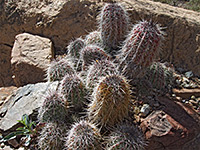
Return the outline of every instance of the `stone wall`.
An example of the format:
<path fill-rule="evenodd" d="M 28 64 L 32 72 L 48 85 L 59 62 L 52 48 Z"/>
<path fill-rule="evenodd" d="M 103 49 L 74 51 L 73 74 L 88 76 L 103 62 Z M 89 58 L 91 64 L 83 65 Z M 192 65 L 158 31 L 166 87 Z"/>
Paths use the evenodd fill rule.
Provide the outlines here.
<path fill-rule="evenodd" d="M 86 35 L 89 32 L 95 30 L 97 25 L 96 18 L 103 3 L 101 0 L 49 0 L 44 2 L 39 0 L 32 1 L 30 0 L 14 0 L 16 1 L 0 0 L 0 56 L 1 54 L 0 63 L 0 86 L 8 86 L 13 84 L 12 78 L 12 73 L 10 69 L 11 50 L 15 40 L 16 35 L 24 32 L 42 36 L 51 39 L 54 45 L 56 52 L 58 53 L 63 51 L 68 43 L 75 38 Z M 128 10 L 132 23 L 135 23 L 142 19 L 151 19 L 161 24 L 166 34 L 162 47 L 163 51 L 161 58 L 172 63 L 177 67 L 180 67 L 186 70 L 192 70 L 196 75 L 200 75 L 200 63 L 199 59 L 200 43 L 200 13 L 180 8 L 176 8 L 168 5 L 154 2 L 147 0 L 139 0 L 135 1 L 131 0 L 120 0 Z"/>

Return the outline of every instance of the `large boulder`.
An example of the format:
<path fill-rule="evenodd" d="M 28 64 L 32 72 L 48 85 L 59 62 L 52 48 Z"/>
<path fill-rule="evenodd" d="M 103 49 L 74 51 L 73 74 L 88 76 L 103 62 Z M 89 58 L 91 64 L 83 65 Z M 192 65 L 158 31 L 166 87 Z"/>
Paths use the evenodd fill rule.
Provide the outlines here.
<path fill-rule="evenodd" d="M 41 35 L 50 38 L 54 44 L 57 53 L 64 51 L 67 44 L 73 39 L 86 34 L 90 31 L 97 29 L 96 17 L 104 3 L 99 0 L 48 0 L 44 1 L 36 0 L 32 1 L 22 0 L 11 1 L 5 0 L 0 2 L 0 43 L 9 46 L 13 45 L 16 35 L 25 32 Z M 186 70 L 192 70 L 196 75 L 200 75 L 200 61 L 199 63 L 200 51 L 200 13 L 159 3 L 148 0 L 139 0 L 135 1 L 129 0 L 120 0 L 128 10 L 132 23 L 136 23 L 138 21 L 143 19 L 152 20 L 161 24 L 166 34 L 164 42 L 162 47 L 163 51 L 161 57 L 166 60 L 172 63 L 177 67 L 181 67 Z M 9 85 L 12 74 L 9 72 L 3 72 L 2 68 L 0 68 L 1 73 L 0 78 L 4 78 L 6 75 L 10 78 L 4 84 L 0 82 L 0 86 Z M 9 49 L 4 59 L 8 67 L 8 71 L 10 68 L 10 49 Z M 0 51 L 5 51 L 5 49 L 1 47 Z M 0 62 L 2 66 L 4 62 Z"/>
<path fill-rule="evenodd" d="M 1 133 L 8 133 L 9 131 L 14 129 L 18 123 L 18 120 L 21 120 L 21 118 L 23 114 L 32 115 L 37 115 L 38 108 L 42 106 L 46 94 L 52 90 L 56 90 L 57 86 L 58 86 L 58 82 L 47 82 L 45 83 L 29 84 L 23 87 L 19 88 L 16 92 L 17 93 L 12 94 L 9 98 L 3 105 L 0 109 L 0 129 Z"/>
<path fill-rule="evenodd" d="M 46 71 L 50 62 L 54 56 L 52 43 L 49 39 L 38 36 L 35 36 L 27 33 L 23 33 L 16 36 L 15 42 L 12 50 L 11 59 L 11 67 L 14 81 L 17 87 L 32 83 L 32 84 L 44 81 L 45 77 Z"/>
<path fill-rule="evenodd" d="M 161 110 L 155 110 L 143 120 L 142 121 L 141 125 L 140 125 L 149 143 L 147 149 L 149 150 L 153 150 L 157 149 L 162 150 L 187 150 L 200 149 L 200 144 L 199 146 L 200 138 L 200 118 L 199 116 L 192 108 L 177 101 L 174 101 L 170 99 L 162 97 L 159 97 L 159 103 L 161 104 L 162 108 Z"/>

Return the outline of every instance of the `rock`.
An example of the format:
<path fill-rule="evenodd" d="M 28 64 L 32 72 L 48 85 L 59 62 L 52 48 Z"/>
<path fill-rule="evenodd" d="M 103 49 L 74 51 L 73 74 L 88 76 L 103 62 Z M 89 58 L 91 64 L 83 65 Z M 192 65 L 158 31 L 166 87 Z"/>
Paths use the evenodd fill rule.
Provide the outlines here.
<path fill-rule="evenodd" d="M 12 139 L 8 141 L 9 144 L 15 148 L 19 147 L 19 144 L 16 139 Z"/>
<path fill-rule="evenodd" d="M 9 98 L 9 96 L 17 90 L 17 87 L 13 86 L 9 86 L 11 87 L 4 87 L 0 88 L 0 104 L 1 102 L 0 107 L 1 107 L 5 101 Z"/>
<path fill-rule="evenodd" d="M 9 146 L 6 146 L 2 149 L 0 149 L 1 150 L 15 150 Z"/>
<path fill-rule="evenodd" d="M 161 97 L 157 98 L 163 107 L 164 105 L 163 109 L 154 111 L 148 116 L 144 119 L 142 120 L 141 125 L 140 125 L 149 143 L 147 147 L 148 150 L 156 150 L 154 149 L 164 150 L 168 149 L 169 150 L 186 150 L 183 148 L 187 147 L 187 149 L 191 149 L 194 147 L 199 147 L 199 142 L 196 141 L 199 140 L 200 126 L 200 118 L 198 114 L 192 109 L 187 105 L 183 104 L 180 102 L 176 102 L 167 98 Z M 196 145 L 190 145 L 187 143 L 193 143 Z"/>
<path fill-rule="evenodd" d="M 172 92 L 177 96 L 182 98 L 189 99 L 191 96 L 200 97 L 200 89 L 198 88 L 196 89 L 173 89 Z"/>
<path fill-rule="evenodd" d="M 39 107 L 43 104 L 45 94 L 50 90 L 54 90 L 57 88 L 58 84 L 58 82 L 54 82 L 52 83 L 47 82 L 45 83 L 29 84 L 25 86 L 18 89 L 15 94 L 13 94 L 10 98 L 0 109 L 0 114 L 1 118 L 0 123 L 0 132 L 1 130 L 4 134 L 5 133 L 9 130 L 10 130 L 18 124 L 18 121 L 16 120 L 21 120 L 21 118 L 23 114 L 32 115 L 37 115 L 37 111 Z"/>
<path fill-rule="evenodd" d="M 26 32 L 39 35 L 50 38 L 55 45 L 56 53 L 64 51 L 67 44 L 74 38 L 85 35 L 89 32 L 97 29 L 96 17 L 104 3 L 97 0 L 47 0 L 43 1 L 39 0 L 30 1 L 24 0 L 16 0 L 12 2 L 6 1 L 2 1 L 0 4 L 0 43 L 4 43 L 4 47 L 0 51 L 7 52 L 1 59 L 5 61 L 0 63 L 2 65 L 8 65 L 8 70 L 4 74 L 3 69 L 6 68 L 0 68 L 0 72 L 3 72 L 0 76 L 0 80 L 8 75 L 8 78 L 4 85 L 10 85 L 12 75 L 10 72 L 10 55 L 15 36 L 20 33 Z M 200 18 L 200 14 L 196 12 L 159 3 L 146 0 L 139 0 L 135 1 L 129 0 L 122 0 L 123 5 L 128 9 L 132 23 L 135 23 L 142 19 L 149 19 L 149 15 L 156 22 L 160 23 L 162 27 L 166 27 L 165 32 L 166 34 L 162 49 L 163 49 L 163 53 L 161 56 L 165 61 L 169 61 L 174 64 L 175 67 L 181 67 L 185 70 L 191 70 L 195 75 L 200 75 L 200 64 L 199 60 L 200 52 Z M 187 53 L 189 49 L 190 53 Z"/>
<path fill-rule="evenodd" d="M 0 40 L 0 66 L 1 66 L 0 69 L 0 87 L 7 86 L 8 86 L 14 85 L 13 78 L 12 80 L 11 65 L 10 61 L 11 59 L 11 52 L 12 46 L 5 44 L 1 44 L 1 38 Z"/>
<path fill-rule="evenodd" d="M 189 78 L 193 77 L 193 75 L 192 71 L 189 71 L 185 73 L 185 75 L 188 79 Z"/>
<path fill-rule="evenodd" d="M 144 104 L 141 109 L 140 111 L 142 116 L 145 117 L 149 114 L 150 110 L 150 106 L 148 104 Z"/>
<path fill-rule="evenodd" d="M 11 62 L 12 70 L 14 77 L 14 81 L 17 87 L 18 86 L 24 86 L 24 85 L 32 83 L 32 84 L 44 81 L 46 72 L 47 69 L 49 64 L 53 57 L 53 50 L 52 43 L 49 39 L 37 36 L 32 35 L 27 33 L 23 33 L 16 36 L 15 42 L 12 51 L 12 57 Z"/>

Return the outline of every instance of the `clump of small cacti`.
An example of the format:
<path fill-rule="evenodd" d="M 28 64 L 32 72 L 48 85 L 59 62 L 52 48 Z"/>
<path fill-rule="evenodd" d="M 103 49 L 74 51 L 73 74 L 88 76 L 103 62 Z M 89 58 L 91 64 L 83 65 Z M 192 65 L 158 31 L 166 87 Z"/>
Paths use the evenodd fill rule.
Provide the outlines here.
<path fill-rule="evenodd" d="M 99 60 L 101 61 L 97 61 L 93 62 L 93 63 L 89 68 L 88 73 L 87 71 L 86 83 L 86 87 L 89 88 L 94 88 L 100 78 L 107 75 L 115 74 L 119 74 L 116 66 L 112 61 L 108 60 Z"/>
<path fill-rule="evenodd" d="M 94 31 L 90 33 L 86 36 L 85 41 L 86 45 L 92 45 L 90 44 L 94 45 L 97 45 L 101 47 L 103 47 L 103 42 L 101 38 L 101 35 L 99 31 Z"/>
<path fill-rule="evenodd" d="M 81 52 L 81 56 L 83 63 L 83 70 L 85 70 L 88 66 L 92 64 L 93 61 L 105 59 L 110 59 L 110 57 L 103 49 L 96 45 L 89 45 L 85 47 Z"/>
<path fill-rule="evenodd" d="M 56 91 L 52 92 L 49 92 L 49 95 L 46 96 L 44 100 L 43 104 L 39 111 L 38 117 L 41 123 L 42 122 L 55 122 L 60 123 L 67 122 L 68 109 L 68 105 L 64 100 L 60 94 Z"/>
<path fill-rule="evenodd" d="M 85 47 L 85 43 L 83 39 L 81 38 L 80 38 L 76 39 L 76 40 L 71 42 L 68 47 L 68 55 L 69 55 L 74 58 L 77 59 L 79 59 L 80 55 L 80 53 L 81 49 Z"/>
<path fill-rule="evenodd" d="M 66 150 L 101 150 L 102 148 L 100 142 L 101 137 L 99 132 L 97 128 L 92 124 L 87 121 L 83 120 L 82 120 L 79 122 L 74 124 L 71 129 L 70 129 L 67 137 L 66 140 L 65 144 Z"/>
<path fill-rule="evenodd" d="M 117 75 L 109 75 L 107 76 L 102 78 L 98 85 L 94 90 L 93 94 L 93 98 L 89 106 L 88 110 L 88 114 L 90 121 L 99 125 L 102 127 L 111 127 L 118 123 L 123 121 L 123 120 L 128 114 L 129 106 L 131 99 L 131 95 L 130 86 L 124 77 Z"/>
<path fill-rule="evenodd" d="M 125 39 L 125 35 L 126 35 L 129 28 L 129 18 L 125 9 L 120 4 L 116 3 L 107 3 L 103 8 L 100 14 L 99 19 L 99 25 L 101 36 L 101 38 L 105 47 L 106 51 L 111 54 L 116 54 L 116 50 L 117 52 L 120 45 L 123 41 Z"/>
<path fill-rule="evenodd" d="M 87 92 L 84 84 L 82 80 L 78 75 L 74 74 L 72 75 L 66 75 L 61 82 L 59 90 L 60 90 L 60 92 L 63 96 L 65 100 L 65 102 L 70 103 L 72 107 L 76 110 L 80 111 L 84 105 L 85 101 L 86 103 L 86 98 Z"/>
<path fill-rule="evenodd" d="M 154 62 L 148 69 L 146 73 L 145 78 L 147 80 L 151 83 L 152 87 L 157 89 L 160 90 L 169 90 L 173 84 L 174 77 L 173 76 L 173 69 L 169 67 L 168 67 L 164 64 L 166 63 Z"/>
<path fill-rule="evenodd" d="M 41 132 L 39 137 L 38 138 L 38 147 L 42 150 L 62 150 L 64 147 L 64 139 L 65 133 L 66 131 L 65 126 L 63 123 L 62 126 L 55 123 L 46 123 Z"/>
<path fill-rule="evenodd" d="M 119 54 L 120 60 L 120 69 L 122 73 L 126 76 L 131 79 L 133 79 L 137 77 L 142 77 L 147 68 L 153 63 L 153 61 L 159 52 L 160 45 L 163 38 L 163 34 L 161 31 L 159 26 L 151 21 L 150 22 L 146 21 L 141 21 L 133 27 L 125 42 L 123 47 L 122 48 L 120 56 Z"/>
<path fill-rule="evenodd" d="M 72 60 L 73 61 L 75 70 L 80 71 L 81 69 L 81 64 L 82 62 L 80 60 L 80 55 L 81 51 L 85 46 L 86 45 L 84 40 L 81 38 L 80 38 L 76 39 L 77 40 L 71 42 L 68 47 L 68 57 L 69 55 Z"/>
<path fill-rule="evenodd" d="M 123 125 L 119 125 L 109 136 L 107 141 L 107 145 L 106 149 L 109 150 L 120 150 L 124 149 L 129 150 L 144 150 L 147 142 L 145 140 L 143 136 L 143 134 L 135 125 L 131 124 L 121 124 Z"/>
<path fill-rule="evenodd" d="M 52 61 L 49 67 L 48 66 L 47 74 L 47 78 L 49 82 L 59 80 L 59 81 L 62 80 L 63 77 L 67 74 L 74 74 L 75 71 L 74 71 L 72 62 L 69 59 L 65 58 L 60 59 L 62 60 L 56 61 L 57 60 Z"/>

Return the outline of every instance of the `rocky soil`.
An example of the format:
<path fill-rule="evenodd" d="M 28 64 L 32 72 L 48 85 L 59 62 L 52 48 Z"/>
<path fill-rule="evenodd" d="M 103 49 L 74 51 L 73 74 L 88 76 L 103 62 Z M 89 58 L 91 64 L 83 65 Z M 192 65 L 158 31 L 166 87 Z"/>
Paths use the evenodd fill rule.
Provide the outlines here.
<path fill-rule="evenodd" d="M 24 113 L 29 114 L 34 121 L 36 118 L 38 109 L 42 104 L 44 96 L 48 90 L 57 88 L 58 84 L 57 82 L 50 83 L 46 82 L 45 72 L 52 59 L 56 57 L 62 57 L 66 52 L 66 47 L 70 41 L 81 36 L 85 36 L 89 32 L 95 30 L 97 25 L 96 20 L 99 13 L 100 9 L 104 4 L 105 0 L 49 0 L 45 1 L 35 0 L 0 0 L 0 83 L 0 128 L 1 136 L 4 136 L 13 131 L 19 126 L 18 121 Z M 161 149 L 178 150 L 189 150 L 200 149 L 200 78 L 200 13 L 159 3 L 146 0 L 139 0 L 135 1 L 129 0 L 121 0 L 122 3 L 127 9 L 133 24 L 142 19 L 152 20 L 161 24 L 166 35 L 162 47 L 163 52 L 160 56 L 161 60 L 169 62 L 177 71 L 176 86 L 171 93 L 159 96 L 151 95 L 148 97 L 140 97 L 137 101 L 137 106 L 133 111 L 135 115 L 135 122 L 139 124 L 149 144 L 146 149 L 151 150 Z M 1 143 L 1 150 L 12 149 L 20 149 L 20 141 L 17 139 L 6 143 Z"/>

